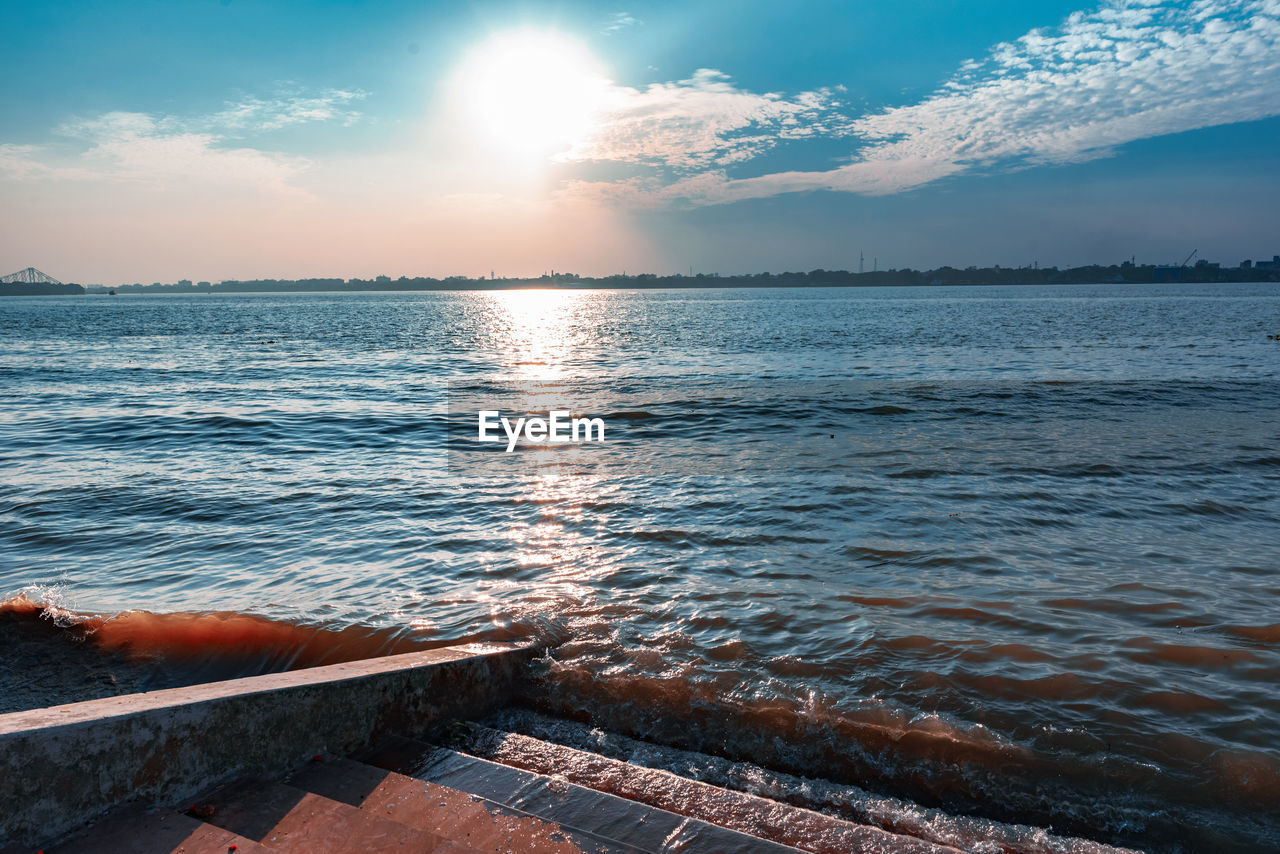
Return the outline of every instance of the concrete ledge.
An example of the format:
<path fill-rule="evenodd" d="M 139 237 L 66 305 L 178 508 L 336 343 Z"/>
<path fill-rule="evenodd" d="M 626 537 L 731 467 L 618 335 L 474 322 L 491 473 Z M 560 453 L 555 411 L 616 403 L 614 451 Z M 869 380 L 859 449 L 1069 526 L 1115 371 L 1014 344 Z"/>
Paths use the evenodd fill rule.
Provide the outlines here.
<path fill-rule="evenodd" d="M 486 644 L 454 647 L 0 715 L 0 848 L 7 844 L 33 845 L 59 836 L 130 800 L 179 802 L 225 779 L 248 773 L 279 774 L 320 753 L 346 755 L 390 734 L 419 738 L 447 720 L 475 717 L 506 704 L 536 648 Z"/>

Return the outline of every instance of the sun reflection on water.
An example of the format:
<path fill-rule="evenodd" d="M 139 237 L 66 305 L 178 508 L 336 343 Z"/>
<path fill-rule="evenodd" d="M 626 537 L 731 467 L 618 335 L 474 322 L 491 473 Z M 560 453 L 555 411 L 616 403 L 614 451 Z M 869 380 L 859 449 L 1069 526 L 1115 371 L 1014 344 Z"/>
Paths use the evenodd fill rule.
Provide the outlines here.
<path fill-rule="evenodd" d="M 523 567 L 546 566 L 555 580 L 564 582 L 566 574 L 577 579 L 590 574 L 594 545 L 590 537 L 584 534 L 579 524 L 585 517 L 584 505 L 600 492 L 599 478 L 583 474 L 539 473 L 528 486 L 527 501 L 540 507 L 536 519 L 517 522 L 508 531 L 507 537 L 515 546 L 514 562 Z"/>
<path fill-rule="evenodd" d="M 531 380 L 542 380 L 560 377 L 565 372 L 565 365 L 573 355 L 578 312 L 585 296 L 583 292 L 533 289 L 497 292 L 491 295 L 495 310 L 492 315 L 491 328 L 504 355 L 504 367 L 515 377 Z"/>
<path fill-rule="evenodd" d="M 504 558 L 505 568 L 487 584 L 487 594 L 492 597 L 490 609 L 491 623 L 501 630 L 515 625 L 558 624 L 597 598 L 600 581 L 613 570 L 602 560 L 605 553 L 599 546 L 601 542 L 584 523 L 587 519 L 586 505 L 601 489 L 600 479 L 587 475 L 552 473 L 540 473 L 528 481 L 526 503 L 537 506 L 536 513 L 518 515 L 502 533 L 510 545 L 510 555 Z M 519 596 L 509 595 L 518 588 Z"/>

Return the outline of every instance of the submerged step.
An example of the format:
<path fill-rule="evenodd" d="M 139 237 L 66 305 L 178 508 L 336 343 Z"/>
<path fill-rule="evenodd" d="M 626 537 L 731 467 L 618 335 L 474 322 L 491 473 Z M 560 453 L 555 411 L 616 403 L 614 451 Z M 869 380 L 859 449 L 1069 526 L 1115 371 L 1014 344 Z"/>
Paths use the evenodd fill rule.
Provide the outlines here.
<path fill-rule="evenodd" d="M 738 791 L 729 790 L 659 770 L 529 737 L 471 724 L 460 738 L 461 746 L 470 753 L 501 763 L 541 774 L 552 775 L 582 786 L 815 854 L 958 854 L 958 849 L 842 819 Z"/>
<path fill-rule="evenodd" d="M 481 730 L 454 728 L 462 747 L 489 758 L 520 765 L 522 752 L 536 761 L 555 753 L 541 745 L 574 749 L 590 757 L 605 757 L 622 762 L 629 776 L 637 769 L 656 770 L 723 789 L 732 790 L 865 825 L 967 851 L 1007 854 L 1135 854 L 1130 850 L 1094 841 L 1053 834 L 1043 827 L 1007 823 L 945 811 L 893 797 L 873 793 L 850 784 L 798 776 L 731 759 L 635 739 L 584 724 L 518 708 L 508 708 L 486 720 L 501 737 L 495 742 Z M 524 751 L 516 733 L 537 743 L 531 752 Z"/>
<path fill-rule="evenodd" d="M 702 851 L 726 854 L 795 854 L 797 849 L 707 822 L 536 773 L 440 747 L 404 740 L 365 758 L 372 763 L 410 772 L 413 777 L 469 793 L 530 815 L 556 822 L 572 836 L 607 844 L 607 850 L 653 854 Z"/>

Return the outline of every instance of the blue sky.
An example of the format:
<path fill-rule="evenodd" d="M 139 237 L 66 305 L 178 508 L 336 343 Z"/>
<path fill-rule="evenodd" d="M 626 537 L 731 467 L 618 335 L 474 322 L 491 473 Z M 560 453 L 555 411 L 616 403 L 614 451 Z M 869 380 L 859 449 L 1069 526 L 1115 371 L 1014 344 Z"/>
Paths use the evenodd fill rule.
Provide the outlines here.
<path fill-rule="evenodd" d="M 910 266 L 1179 260 L 1191 250 L 1230 263 L 1279 253 L 1280 0 L 1118 0 L 1097 5 L 1059 2 L 731 3 L 304 3 L 202 1 L 6 4 L 0 14 L 6 37 L 6 71 L 0 95 L 0 189 L 5 199 L 0 266 L 35 265 L 65 280 L 101 282 L 308 276 L 535 274 L 551 269 L 600 274 L 616 271 L 856 269 L 859 251 L 884 268 Z"/>

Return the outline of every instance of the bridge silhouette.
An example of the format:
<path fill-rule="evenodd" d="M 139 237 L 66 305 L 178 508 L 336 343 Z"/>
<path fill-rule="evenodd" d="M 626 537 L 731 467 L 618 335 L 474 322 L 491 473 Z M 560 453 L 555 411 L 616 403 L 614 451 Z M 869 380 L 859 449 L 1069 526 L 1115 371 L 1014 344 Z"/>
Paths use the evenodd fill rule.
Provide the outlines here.
<path fill-rule="evenodd" d="M 33 267 L 29 267 L 22 270 L 0 277 L 0 283 L 51 284 L 64 284 L 58 280 Z"/>

